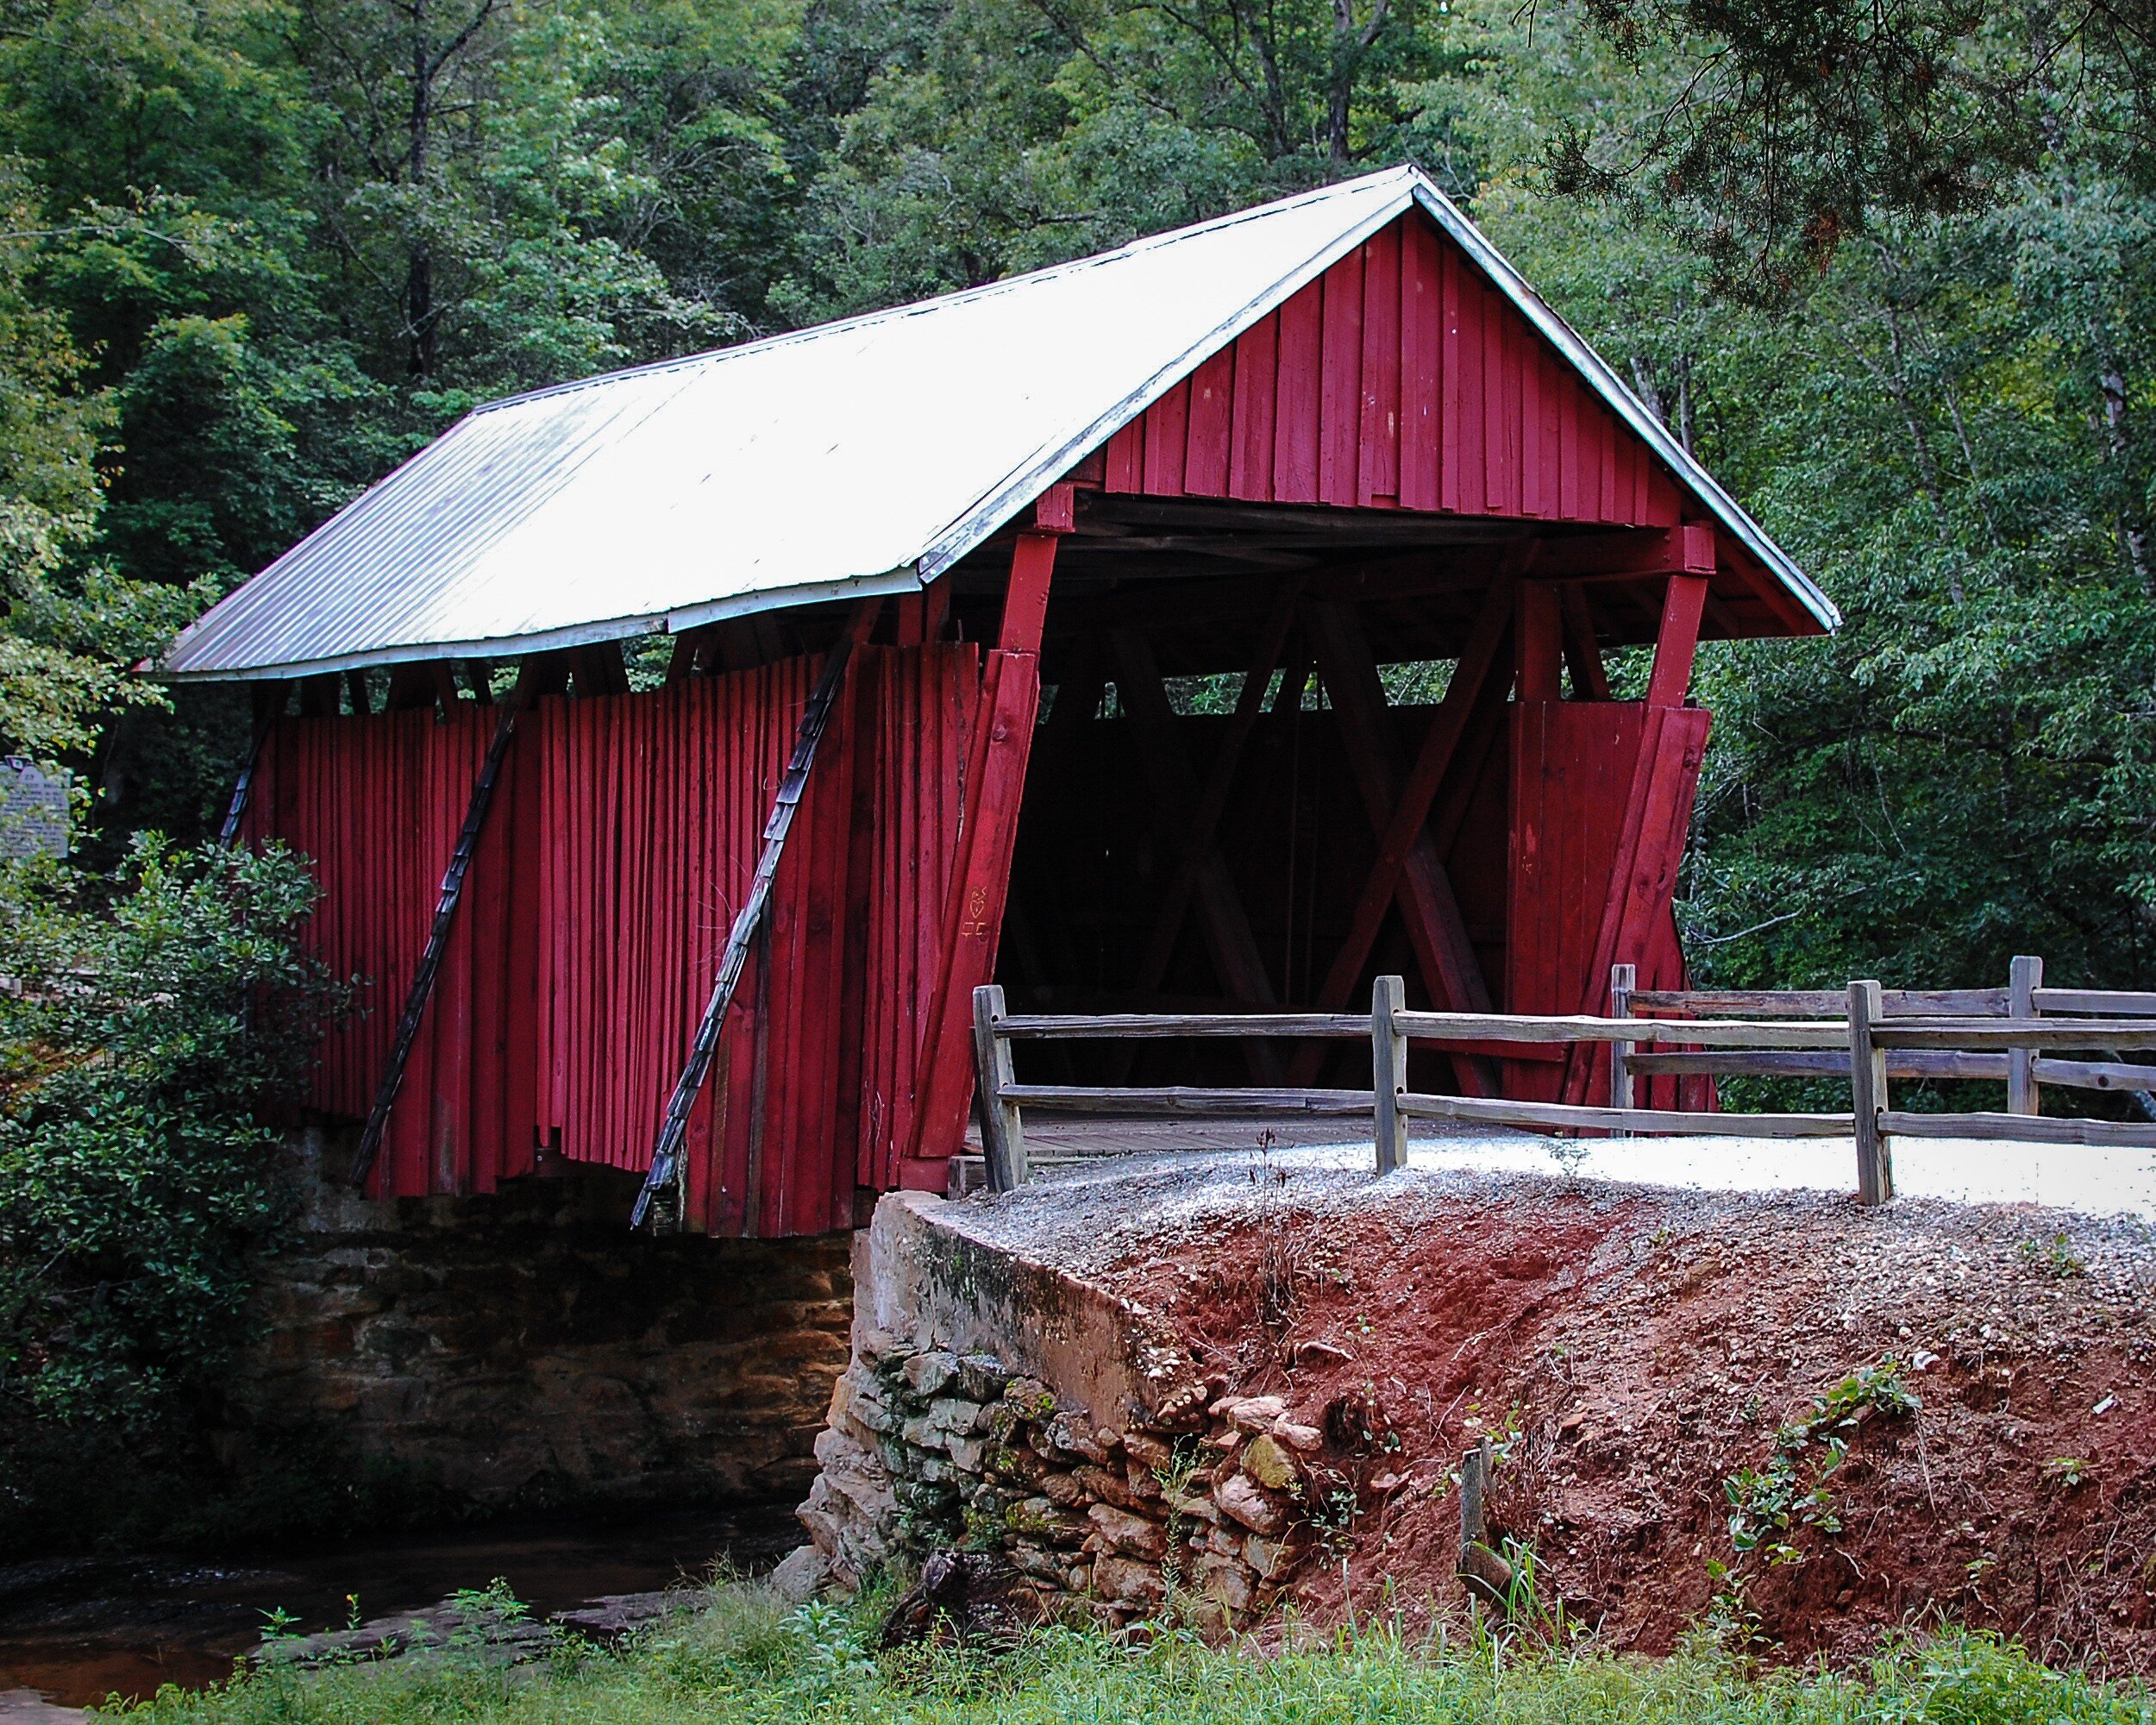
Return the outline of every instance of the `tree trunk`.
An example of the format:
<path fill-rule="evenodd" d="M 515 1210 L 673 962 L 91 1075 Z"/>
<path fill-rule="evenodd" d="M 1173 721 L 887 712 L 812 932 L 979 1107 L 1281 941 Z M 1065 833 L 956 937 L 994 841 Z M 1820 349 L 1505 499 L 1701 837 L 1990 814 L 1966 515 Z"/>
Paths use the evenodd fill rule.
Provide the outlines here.
<path fill-rule="evenodd" d="M 1326 122 L 1329 165 L 1336 171 L 1344 170 L 1352 161 L 1351 128 L 1352 99 L 1362 62 L 1387 22 L 1390 0 L 1375 0 L 1368 21 L 1358 28 L 1355 17 L 1354 0 L 1333 0 L 1334 21 L 1332 63 Z"/>
<path fill-rule="evenodd" d="M 1661 396 L 1650 367 L 1638 354 L 1627 356 L 1635 393 L 1657 421 L 1667 426 L 1668 419 Z"/>
<path fill-rule="evenodd" d="M 2124 467 L 2131 448 L 2127 417 L 2128 394 L 2123 373 L 2099 329 L 2091 329 L 2091 336 L 2098 359 L 2098 380 L 2109 454 L 2114 462 Z M 2156 569 L 2153 569 L 2147 523 L 2129 501 L 2122 506 L 2118 530 L 2122 549 L 2145 594 L 2156 598 Z"/>
<path fill-rule="evenodd" d="M 424 204 L 429 163 L 432 75 L 428 38 L 429 0 L 411 0 L 411 84 L 407 170 L 415 218 L 422 221 L 419 206 Z M 409 368 L 414 377 L 430 377 L 437 361 L 431 244 L 423 224 L 413 230 L 408 258 L 405 310 L 409 344 Z"/>

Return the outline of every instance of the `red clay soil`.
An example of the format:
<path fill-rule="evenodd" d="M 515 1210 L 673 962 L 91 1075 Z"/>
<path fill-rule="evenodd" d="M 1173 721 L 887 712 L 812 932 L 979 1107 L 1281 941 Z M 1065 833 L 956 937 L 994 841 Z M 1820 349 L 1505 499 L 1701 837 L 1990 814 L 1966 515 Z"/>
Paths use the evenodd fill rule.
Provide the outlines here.
<path fill-rule="evenodd" d="M 1329 1433 L 1315 1498 L 1352 1489 L 1353 1521 L 1299 1590 L 1303 1612 L 1321 1623 L 1341 1616 L 1345 1587 L 1358 1614 L 1398 1609 L 1411 1625 L 1460 1612 L 1458 1458 L 1486 1433 L 1508 1444 L 1493 1487 L 1491 1522 L 1533 1549 L 1539 1594 L 1619 1647 L 1662 1653 L 1693 1626 L 1749 1612 L 1763 1652 L 1853 1659 L 1893 1628 L 1946 1620 L 2016 1634 L 2040 1654 L 2116 1672 L 2156 1672 L 2156 1416 L 2148 1283 L 2156 1258 L 2139 1223 L 2076 1221 L 2044 1212 L 1898 1204 L 1880 1214 L 1829 1199 L 1617 1194 L 1551 1181 L 1511 1195 L 1428 1195 L 1413 1205 L 1322 1213 L 1283 1201 L 1248 1220 L 1161 1239 L 1105 1279 L 1156 1313 L 1234 1390 L 1285 1394 L 1292 1415 Z M 1746 1557 L 1733 1550 L 1728 1480 L 1770 1464 L 1778 1432 L 1852 1372 L 1884 1364 L 1921 1405 L 1858 1416 L 1841 1465 L 1819 1477 L 1825 1445 L 1807 1443 L 1796 1457 L 1797 1494 L 1821 1488 L 1811 1526 L 1801 1512 Z"/>

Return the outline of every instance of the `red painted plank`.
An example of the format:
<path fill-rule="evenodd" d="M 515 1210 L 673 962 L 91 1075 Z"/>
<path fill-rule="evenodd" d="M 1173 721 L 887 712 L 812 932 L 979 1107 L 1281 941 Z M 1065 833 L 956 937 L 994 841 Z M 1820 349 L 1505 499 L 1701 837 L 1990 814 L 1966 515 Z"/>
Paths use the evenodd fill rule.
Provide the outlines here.
<path fill-rule="evenodd" d="M 891 655 L 865 648 L 849 671 L 844 740 L 844 914 L 837 936 L 840 952 L 837 1023 L 842 1031 L 830 1140 L 831 1227 L 850 1226 L 859 1171 L 863 1081 L 871 1063 L 868 1026 L 874 1009 L 868 985 L 874 969 L 870 930 L 875 865 L 875 800 L 881 775 L 875 770 L 886 740 L 876 726 L 882 679 Z"/>
<path fill-rule="evenodd" d="M 1564 520 L 1583 519 L 1581 474 L 1582 450 L 1582 392 L 1574 378 L 1564 377 L 1561 387 L 1561 407 L 1558 417 L 1558 494 L 1557 514 Z"/>
<path fill-rule="evenodd" d="M 1372 237 L 1364 248 L 1361 331 L 1358 448 L 1356 502 L 1363 506 L 1390 506 L 1398 503 L 1400 490 L 1400 437 L 1402 324 L 1401 313 L 1401 225 L 1396 223 Z"/>
<path fill-rule="evenodd" d="M 1144 487 L 1144 416 L 1140 415 L 1112 434 L 1106 449 L 1105 487 L 1111 492 L 1140 492 Z"/>
<path fill-rule="evenodd" d="M 1323 285 L 1313 281 L 1291 298 L 1280 310 L 1273 486 L 1274 500 L 1283 503 L 1316 503 L 1319 498 L 1319 427 L 1323 387 Z"/>
<path fill-rule="evenodd" d="M 430 1189 L 436 1194 L 462 1195 L 470 1189 L 470 1077 L 472 950 L 473 918 L 461 913 L 453 924 L 430 1006 L 432 1084 L 412 1087 L 428 1100 L 423 1132 L 427 1145 Z M 461 824 L 461 812 L 456 810 L 455 786 L 468 762 L 468 737 L 461 707 L 448 712 L 436 729 L 434 752 L 440 763 L 437 818 Z"/>
<path fill-rule="evenodd" d="M 1456 367 L 1452 349 L 1447 349 L 1445 372 L 1448 387 L 1448 409 L 1456 420 L 1457 433 L 1457 461 L 1450 442 L 1447 450 L 1449 470 L 1458 474 L 1457 500 L 1451 505 L 1463 513 L 1482 514 L 1490 509 L 1484 403 L 1489 363 L 1485 349 L 1487 297 L 1479 275 L 1463 260 L 1455 260 L 1454 275 L 1459 292 L 1458 340 L 1459 362 Z"/>
<path fill-rule="evenodd" d="M 1175 386 L 1148 410 L 1144 467 L 1144 490 L 1151 495 L 1176 496 L 1183 494 L 1190 385 L 1187 379 Z"/>
<path fill-rule="evenodd" d="M 1592 411 L 1597 435 L 1598 480 L 1597 519 L 1621 524 L 1629 518 L 1620 487 L 1620 441 L 1626 434 L 1611 412 L 1597 402 Z"/>
<path fill-rule="evenodd" d="M 1433 511 L 1441 507 L 1440 469 L 1442 444 L 1444 321 L 1441 239 L 1426 222 L 1410 219 L 1404 226 L 1401 272 L 1401 353 L 1400 375 L 1400 439 L 1398 496 L 1403 508 Z"/>
<path fill-rule="evenodd" d="M 1563 514 L 1563 427 L 1569 403 L 1571 373 L 1560 354 L 1538 338 L 1539 407 L 1534 466 L 1538 492 L 1537 514 L 1559 519 Z"/>
<path fill-rule="evenodd" d="M 1236 344 L 1229 494 L 1246 500 L 1271 501 L 1280 318 L 1276 312 L 1266 317 L 1243 336 Z"/>
<path fill-rule="evenodd" d="M 1228 495 L 1236 351 L 1232 343 L 1201 361 L 1189 382 L 1184 488 L 1191 495 L 1219 497 Z"/>
<path fill-rule="evenodd" d="M 1361 420 L 1364 251 L 1359 251 L 1337 263 L 1323 278 L 1319 474 L 1319 496 L 1326 504 L 1352 507 L 1358 502 L 1357 475 Z"/>
<path fill-rule="evenodd" d="M 1440 253 L 1440 317 L 1439 507 L 1454 512 L 1463 509 L 1463 441 L 1465 354 L 1470 351 L 1463 327 L 1465 267 L 1454 247 L 1447 244 Z"/>
<path fill-rule="evenodd" d="M 1516 332 L 1515 347 L 1518 356 L 1519 400 L 1517 435 L 1520 462 L 1519 506 L 1521 515 L 1539 518 L 1554 512 L 1545 505 L 1542 492 L 1542 432 L 1545 416 L 1543 391 L 1545 346 L 1531 329 L 1522 328 Z"/>
<path fill-rule="evenodd" d="M 1510 516 L 1520 514 L 1519 446 L 1520 431 L 1520 351 L 1523 329 L 1511 306 L 1495 290 L 1485 288 L 1483 294 L 1484 325 L 1483 430 L 1485 459 L 1486 512 Z"/>

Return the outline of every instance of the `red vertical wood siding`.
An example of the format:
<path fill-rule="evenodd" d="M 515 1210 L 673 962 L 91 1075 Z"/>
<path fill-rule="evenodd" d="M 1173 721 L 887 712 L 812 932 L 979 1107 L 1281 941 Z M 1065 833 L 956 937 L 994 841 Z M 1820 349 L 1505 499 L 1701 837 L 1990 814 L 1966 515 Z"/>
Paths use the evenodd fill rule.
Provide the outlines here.
<path fill-rule="evenodd" d="M 1604 903 L 1608 898 L 1637 759 L 1650 710 L 1639 702 L 1520 701 L 1511 712 L 1511 837 L 1504 1010 L 1516 1013 L 1564 1014 L 1600 1009 L 1607 981 L 1588 975 Z M 1667 784 L 1642 831 L 1639 894 L 1647 909 L 1627 923 L 1614 962 L 1635 963 L 1641 988 L 1682 988 L 1684 969 L 1669 902 L 1687 831 L 1709 715 L 1702 708 L 1664 711 L 1652 734 L 1670 771 L 1655 775 Z M 1563 1082 L 1562 1063 L 1508 1060 L 1504 1081 L 1507 1095 L 1552 1101 Z M 1664 1077 L 1639 1089 L 1642 1106 L 1677 1107 L 1676 1079 Z M 1603 1051 L 1589 1079 L 1590 1101 L 1607 1101 L 1608 1068 Z"/>
<path fill-rule="evenodd" d="M 762 831 L 818 664 L 797 660 L 639 694 L 538 702 L 512 743 L 373 1180 L 379 1195 L 480 1192 L 532 1170 L 535 1143 L 558 1138 L 567 1158 L 641 1170 L 761 848 Z M 691 1220 L 711 1232 L 777 1236 L 851 1226 L 856 1188 L 893 1185 L 961 808 L 961 759 L 978 704 L 979 649 L 972 645 L 859 649 L 818 759 L 774 892 L 769 978 L 752 962 L 690 1132 Z M 439 718 L 431 712 L 279 721 L 267 742 L 247 830 L 251 839 L 279 838 L 312 859 L 324 891 L 307 943 L 337 974 L 365 979 L 361 1012 L 324 1039 L 311 1101 L 327 1114 L 362 1119 L 369 1107 L 442 877 L 496 717 L 468 704 Z M 758 1203 L 747 1207 L 758 1029 L 768 1038 Z"/>
<path fill-rule="evenodd" d="M 1678 489 L 1659 461 L 1450 239 L 1417 212 L 1372 236 L 1109 438 L 1104 466 L 1106 489 L 1162 496 L 1225 496 L 1249 501 L 1414 509 L 1622 525 L 1676 525 L 1681 518 Z"/>

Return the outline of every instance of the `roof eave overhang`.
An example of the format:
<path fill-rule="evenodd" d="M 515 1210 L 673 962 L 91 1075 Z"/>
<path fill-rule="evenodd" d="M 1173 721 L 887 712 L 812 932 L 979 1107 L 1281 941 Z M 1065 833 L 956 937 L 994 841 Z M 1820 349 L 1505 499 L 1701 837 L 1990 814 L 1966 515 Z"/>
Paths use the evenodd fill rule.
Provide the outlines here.
<path fill-rule="evenodd" d="M 666 612 L 608 619 L 530 634 L 472 641 L 420 642 L 321 658 L 245 668 L 191 670 L 166 664 L 149 672 L 159 681 L 174 684 L 283 681 L 406 663 L 543 653 L 661 632 L 678 634 L 694 628 L 758 612 L 916 591 L 924 583 L 916 567 L 908 566 L 875 576 L 756 592 Z"/>
<path fill-rule="evenodd" d="M 1789 593 L 1823 632 L 1835 630 L 1843 622 L 1839 609 L 1669 431 L 1584 339 L 1557 314 L 1435 185 L 1418 172 L 1411 196 L 1474 260 L 1493 282 L 1575 367 L 1614 411 L 1662 458 L 1678 480 L 1765 570 Z"/>
<path fill-rule="evenodd" d="M 229 668 L 188 669 L 184 633 L 155 674 L 171 682 L 266 681 L 426 660 L 548 651 L 835 599 L 911 590 L 935 580 L 1003 529 L 1075 463 L 1162 398 L 1203 360 L 1227 345 L 1407 211 L 1419 206 L 1463 249 L 1489 279 L 1561 354 L 1620 418 L 1652 448 L 1677 480 L 1821 632 L 1838 629 L 1842 618 L 1834 605 L 1673 436 L 1578 333 L 1550 307 L 1443 192 L 1420 170 L 1404 166 L 1394 191 L 1288 273 L 1276 279 L 1139 385 L 1013 468 L 924 548 L 916 561 L 881 575 L 760 590 L 660 613 L 597 620 L 550 630 L 469 641 L 420 641 L 307 661 Z"/>

